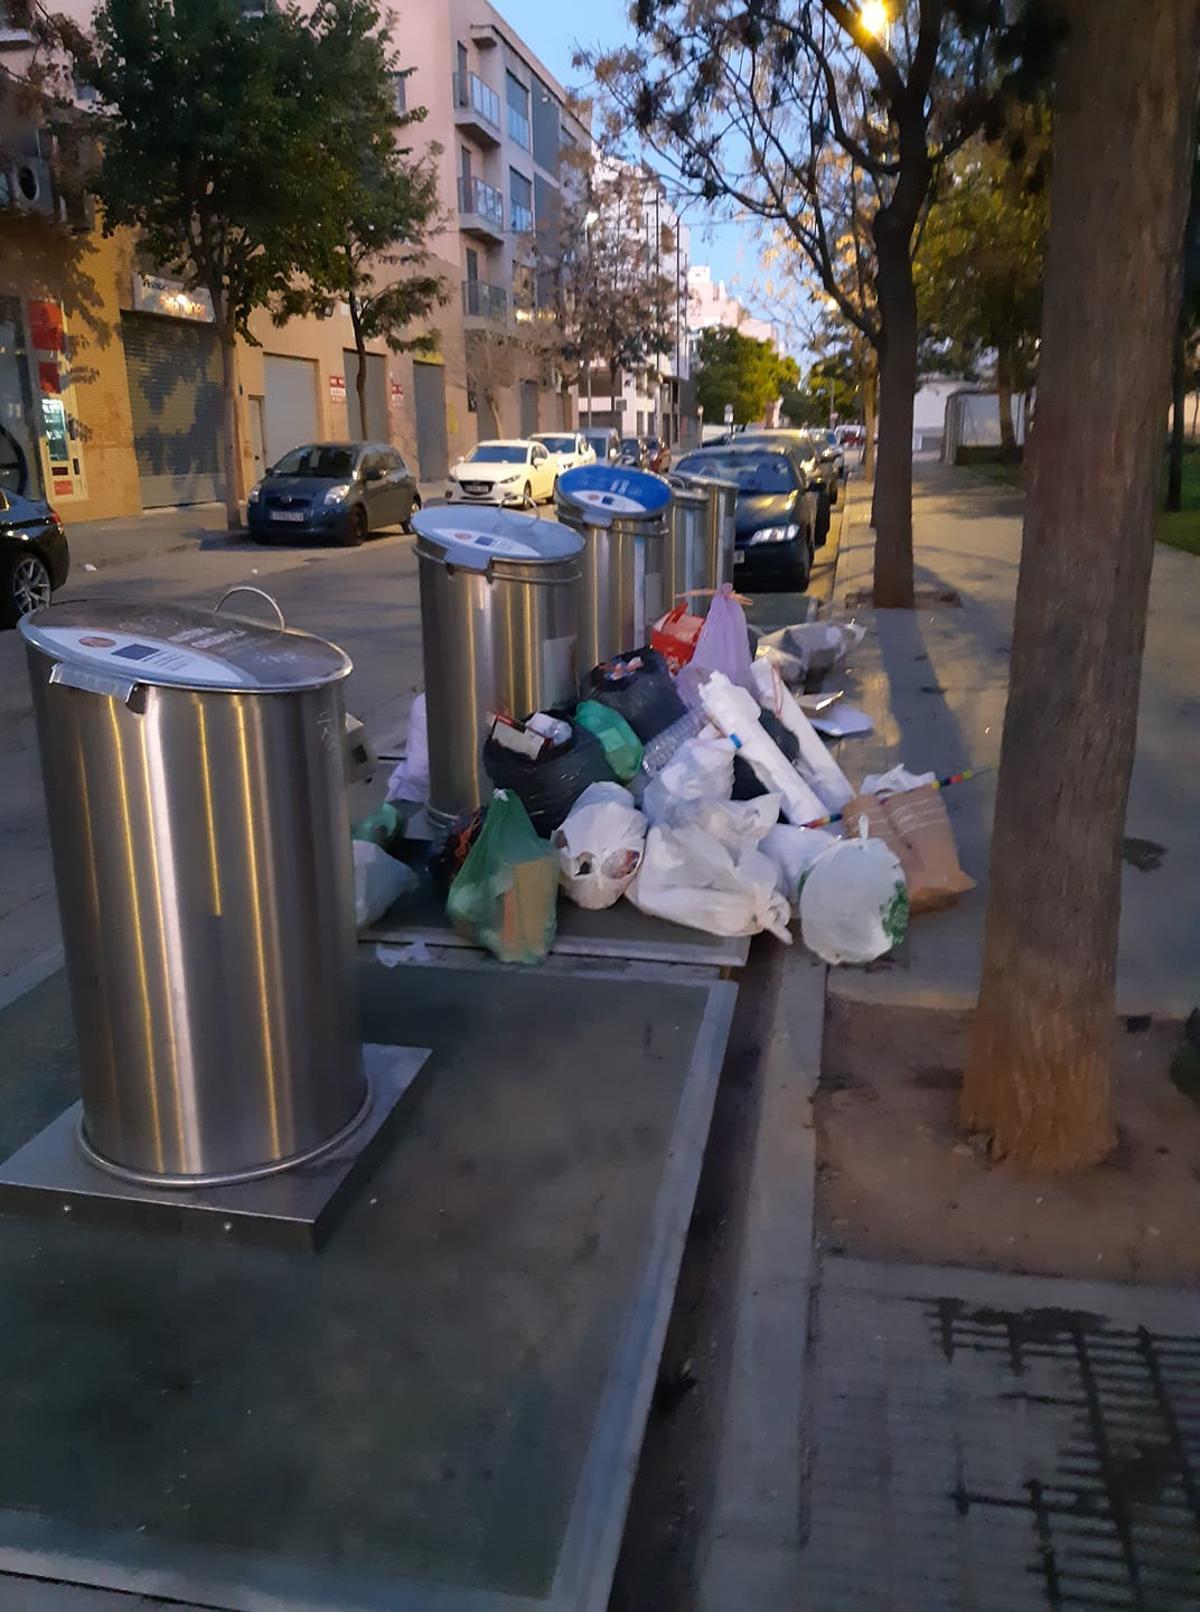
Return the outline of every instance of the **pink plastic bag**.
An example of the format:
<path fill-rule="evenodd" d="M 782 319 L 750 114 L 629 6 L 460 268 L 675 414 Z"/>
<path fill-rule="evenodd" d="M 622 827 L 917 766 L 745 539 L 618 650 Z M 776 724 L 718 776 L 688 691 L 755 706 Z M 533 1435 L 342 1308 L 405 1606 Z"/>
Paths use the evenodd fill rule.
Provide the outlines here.
<path fill-rule="evenodd" d="M 732 585 L 726 583 L 714 596 L 690 662 L 680 670 L 676 680 L 677 689 L 686 704 L 695 709 L 700 705 L 699 690 L 713 671 L 720 671 L 734 683 L 753 692 L 752 657 L 742 598 L 734 592 Z"/>

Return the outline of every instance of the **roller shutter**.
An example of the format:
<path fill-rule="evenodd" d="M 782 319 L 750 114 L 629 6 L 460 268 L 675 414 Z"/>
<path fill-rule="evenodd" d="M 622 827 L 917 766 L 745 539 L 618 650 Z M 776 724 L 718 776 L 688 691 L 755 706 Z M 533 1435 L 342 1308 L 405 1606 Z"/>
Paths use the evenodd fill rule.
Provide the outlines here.
<path fill-rule="evenodd" d="M 266 447 L 268 463 L 274 465 L 292 448 L 321 440 L 317 408 L 317 388 L 318 374 L 316 360 L 267 354 L 264 358 Z"/>
<path fill-rule="evenodd" d="M 145 314 L 123 313 L 121 324 L 142 500 L 145 507 L 213 501 L 223 497 L 221 439 L 223 413 L 220 347 L 215 332 L 210 326 Z"/>
<path fill-rule="evenodd" d="M 367 390 L 367 419 L 365 432 L 360 431 L 357 389 L 358 353 L 348 349 L 343 352 L 345 382 L 346 386 L 349 433 L 352 438 L 373 441 L 389 441 L 391 435 L 389 427 L 386 359 L 383 355 L 367 353 L 366 358 Z"/>

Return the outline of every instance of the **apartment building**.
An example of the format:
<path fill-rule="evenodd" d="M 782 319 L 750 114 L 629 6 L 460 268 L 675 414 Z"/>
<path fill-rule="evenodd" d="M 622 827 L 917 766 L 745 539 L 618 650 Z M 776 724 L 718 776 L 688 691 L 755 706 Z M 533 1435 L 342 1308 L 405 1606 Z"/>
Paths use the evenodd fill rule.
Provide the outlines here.
<path fill-rule="evenodd" d="M 18 87 L 33 43 L 19 13 L 0 4 L 0 482 L 46 494 L 74 521 L 219 498 L 225 486 L 220 355 L 208 302 L 147 260 L 127 233 L 104 237 L 82 192 L 59 186 L 63 158 Z M 552 227 L 576 150 L 587 151 L 587 131 L 569 113 L 566 94 L 485 0 L 426 0 L 396 27 L 400 65 L 415 69 L 396 84 L 401 104 L 427 106 L 428 115 L 415 134 L 441 145 L 441 198 L 448 223 L 433 242 L 434 262 L 453 294 L 431 318 L 440 340 L 435 355 L 390 354 L 382 342 L 367 344 L 367 436 L 398 445 L 426 482 L 444 477 L 450 461 L 484 435 L 556 427 L 573 417 L 573 403 L 545 356 L 552 344 L 521 340 L 537 311 L 535 248 L 539 230 Z M 335 306 L 326 318 L 306 317 L 277 328 L 263 311 L 250 321 L 255 343 L 237 344 L 240 482 L 244 488 L 298 441 L 359 436 L 355 386 L 358 361 L 346 306 Z M 86 29 L 95 0 L 59 0 L 57 7 Z"/>
<path fill-rule="evenodd" d="M 690 238 L 688 227 L 669 201 L 664 186 L 651 175 L 630 170 L 632 187 L 640 199 L 626 227 L 648 278 L 662 282 L 666 287 L 662 311 L 661 346 L 647 356 L 646 364 L 622 372 L 615 380 L 601 363 L 595 364 L 580 402 L 581 420 L 615 428 L 624 435 L 658 435 L 672 447 L 686 447 L 698 439 L 695 393 L 687 331 Z"/>
<path fill-rule="evenodd" d="M 771 322 L 754 316 L 728 291 L 724 280 L 714 280 L 711 267 L 707 265 L 691 265 L 687 277 L 687 318 L 689 342 L 693 355 L 701 333 L 706 329 L 717 327 L 733 329 L 750 339 L 769 342 L 781 351 L 778 327 Z"/>
<path fill-rule="evenodd" d="M 541 293 L 538 269 L 557 234 L 560 211 L 580 176 L 590 143 L 589 131 L 571 111 L 566 92 L 487 0 L 427 0 L 418 11 L 409 12 L 402 43 L 405 64 L 414 69 L 404 88 L 411 102 L 429 108 L 422 132 L 441 147 L 441 192 L 450 226 L 435 242 L 439 257 L 452 266 L 455 282 L 450 314 L 441 321 L 445 338 L 444 396 L 455 450 L 490 435 L 520 435 L 572 425 L 575 404 L 554 369 L 552 343 L 537 341 L 538 321 L 550 312 Z M 417 435 L 428 432 L 442 402 L 442 390 L 423 380 L 417 408 Z"/>

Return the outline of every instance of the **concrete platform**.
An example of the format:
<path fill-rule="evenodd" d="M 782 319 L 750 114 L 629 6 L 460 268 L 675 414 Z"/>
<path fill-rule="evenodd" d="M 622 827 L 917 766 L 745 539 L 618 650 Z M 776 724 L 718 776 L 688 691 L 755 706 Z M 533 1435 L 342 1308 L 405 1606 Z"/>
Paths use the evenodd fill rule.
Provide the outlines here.
<path fill-rule="evenodd" d="M 734 969 L 743 967 L 749 954 L 750 938 L 713 935 L 645 915 L 624 898 L 611 908 L 598 911 L 585 910 L 561 896 L 558 906 L 558 929 L 551 955 L 556 957 L 689 964 L 720 969 Z M 430 947 L 481 949 L 456 931 L 445 915 L 444 904 L 427 883 L 415 896 L 401 901 L 375 923 L 359 931 L 362 942 L 403 945 L 419 940 Z"/>
<path fill-rule="evenodd" d="M 363 1036 L 433 1048 L 426 1072 L 397 1114 L 392 1148 L 319 1256 L 6 1216 L 0 1220 L 0 1382 L 7 1426 L 0 1447 L 0 1607 L 46 1605 L 73 1612 L 124 1603 L 117 1591 L 242 1612 L 600 1612 L 605 1605 L 678 1269 L 736 991 L 724 983 L 459 967 L 386 970 L 365 955 L 361 972 Z M 11 1153 L 69 1102 L 74 1053 L 61 974 L 0 1010 L 0 1152 Z M 26 1581 L 50 1581 L 49 1597 L 26 1597 Z"/>

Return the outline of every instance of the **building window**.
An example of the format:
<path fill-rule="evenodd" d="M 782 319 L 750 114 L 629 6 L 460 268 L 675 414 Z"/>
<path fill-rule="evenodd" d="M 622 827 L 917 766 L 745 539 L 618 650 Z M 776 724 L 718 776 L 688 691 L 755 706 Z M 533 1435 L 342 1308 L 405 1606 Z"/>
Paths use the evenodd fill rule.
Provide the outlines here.
<path fill-rule="evenodd" d="M 406 114 L 407 108 L 406 80 L 408 75 L 407 71 L 391 73 L 393 96 L 393 107 L 397 115 L 402 116 Z"/>
<path fill-rule="evenodd" d="M 558 175 L 561 150 L 560 133 L 561 128 L 560 107 L 547 85 L 535 76 L 532 81 L 532 153 L 537 164 L 554 177 Z"/>
<path fill-rule="evenodd" d="M 478 413 L 478 398 L 476 381 L 468 375 L 466 382 L 466 390 L 467 408 L 469 413 Z"/>
<path fill-rule="evenodd" d="M 523 84 L 510 72 L 506 72 L 506 97 L 508 113 L 508 131 L 511 138 L 524 149 L 530 149 L 531 139 L 528 92 Z"/>
<path fill-rule="evenodd" d="M 510 169 L 510 196 L 512 227 L 515 233 L 522 234 L 532 232 L 534 225 L 533 198 L 533 188 L 529 179 L 514 169 Z"/>

